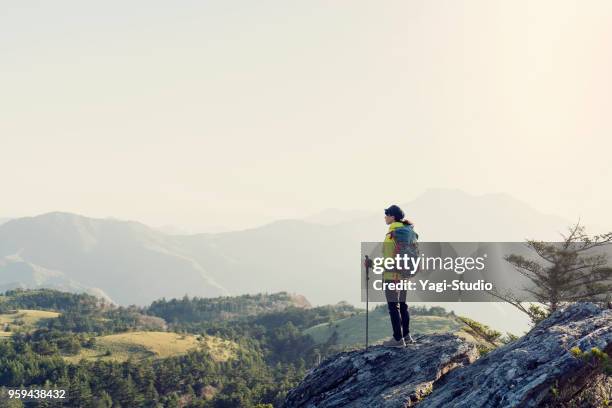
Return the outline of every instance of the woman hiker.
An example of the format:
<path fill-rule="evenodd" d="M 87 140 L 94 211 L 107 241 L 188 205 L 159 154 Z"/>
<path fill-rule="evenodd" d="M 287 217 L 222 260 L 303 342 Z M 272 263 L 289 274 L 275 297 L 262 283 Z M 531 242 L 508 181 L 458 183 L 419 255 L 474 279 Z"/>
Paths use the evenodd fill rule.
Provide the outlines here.
<path fill-rule="evenodd" d="M 385 292 L 393 333 L 393 337 L 389 340 L 384 342 L 382 346 L 399 347 L 403 347 L 408 343 L 415 343 L 409 332 L 409 314 L 408 307 L 406 303 L 406 290 L 391 290 L 387 289 Z M 383 243 L 383 254 L 384 258 L 393 257 L 398 253 L 397 236 L 399 235 L 403 236 L 418 237 L 414 232 L 412 223 L 404 218 L 404 212 L 396 205 L 392 205 L 385 210 L 385 223 L 390 226 Z M 386 270 L 383 274 L 384 281 L 399 281 L 404 275 L 401 271 L 391 270 Z"/>

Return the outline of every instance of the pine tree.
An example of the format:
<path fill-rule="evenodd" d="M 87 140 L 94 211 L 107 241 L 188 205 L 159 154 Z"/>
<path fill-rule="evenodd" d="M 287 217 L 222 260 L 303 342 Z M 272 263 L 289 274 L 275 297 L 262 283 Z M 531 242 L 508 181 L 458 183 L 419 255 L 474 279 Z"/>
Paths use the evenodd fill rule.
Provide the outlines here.
<path fill-rule="evenodd" d="M 71 381 L 69 391 L 69 395 L 70 399 L 75 406 L 87 406 L 91 404 L 92 398 L 92 394 L 88 382 L 80 378 L 76 378 Z"/>
<path fill-rule="evenodd" d="M 113 400 L 109 394 L 105 391 L 102 391 L 99 397 L 96 397 L 92 405 L 95 408 L 109 408 L 113 407 Z"/>
<path fill-rule="evenodd" d="M 564 304 L 582 301 L 595 301 L 604 302 L 609 301 L 612 293 L 612 269 L 608 265 L 607 255 L 600 250 L 605 246 L 612 244 L 612 232 L 600 235 L 590 236 L 585 233 L 585 228 L 578 223 L 569 229 L 569 235 L 562 235 L 563 241 L 559 243 L 553 243 L 531 240 L 527 240 L 527 246 L 539 257 L 539 261 L 535 261 L 516 254 L 509 255 L 505 259 L 514 266 L 517 271 L 527 278 L 534 284 L 533 288 L 527 290 L 544 309 L 532 304 L 528 305 L 511 293 L 494 293 L 495 296 L 511 304 L 529 316 L 533 323 L 537 323 Z"/>

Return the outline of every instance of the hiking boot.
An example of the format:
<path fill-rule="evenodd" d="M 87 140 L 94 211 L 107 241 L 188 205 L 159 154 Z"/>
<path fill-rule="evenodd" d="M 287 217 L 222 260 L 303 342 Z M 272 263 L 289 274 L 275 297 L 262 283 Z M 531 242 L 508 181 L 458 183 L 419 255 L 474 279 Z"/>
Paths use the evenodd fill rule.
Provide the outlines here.
<path fill-rule="evenodd" d="M 403 337 L 403 339 L 406 345 L 411 344 L 417 343 L 416 342 L 410 334 L 407 334 L 407 335 Z"/>
<path fill-rule="evenodd" d="M 382 343 L 382 346 L 389 347 L 396 347 L 398 348 L 405 347 L 406 344 L 405 343 L 403 338 L 399 339 L 401 340 L 396 340 L 392 337 L 391 339 L 386 341 Z"/>

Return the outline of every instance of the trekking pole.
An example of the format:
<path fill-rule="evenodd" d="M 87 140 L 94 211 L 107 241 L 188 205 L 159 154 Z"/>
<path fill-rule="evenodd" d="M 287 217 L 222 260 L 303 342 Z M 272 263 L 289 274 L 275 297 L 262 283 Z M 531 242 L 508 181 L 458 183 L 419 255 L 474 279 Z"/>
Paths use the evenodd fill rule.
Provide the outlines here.
<path fill-rule="evenodd" d="M 373 263 L 369 256 L 365 254 L 365 261 L 364 261 L 366 276 L 366 321 L 365 344 L 365 348 L 367 351 L 368 346 L 369 324 L 369 270 Z"/>

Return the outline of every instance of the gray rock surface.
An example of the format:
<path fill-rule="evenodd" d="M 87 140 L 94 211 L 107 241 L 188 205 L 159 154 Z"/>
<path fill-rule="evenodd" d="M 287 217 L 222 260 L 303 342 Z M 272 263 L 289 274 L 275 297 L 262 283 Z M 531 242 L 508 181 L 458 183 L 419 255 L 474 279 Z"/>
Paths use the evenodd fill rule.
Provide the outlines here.
<path fill-rule="evenodd" d="M 412 344 L 403 349 L 374 346 L 367 349 L 341 353 L 327 360 L 308 374 L 301 384 L 289 393 L 285 404 L 286 408 L 309 407 L 397 407 L 412 406 L 417 401 L 430 392 L 433 383 L 449 371 L 473 361 L 479 356 L 475 346 L 451 334 L 423 336 L 417 344 Z"/>
<path fill-rule="evenodd" d="M 612 349 L 612 311 L 587 303 L 580 303 L 556 312 L 521 339 L 499 348 L 476 360 L 478 353 L 473 345 L 450 334 L 423 337 L 420 342 L 405 349 L 394 349 L 377 346 L 364 350 L 341 353 L 327 360 L 308 374 L 301 384 L 288 394 L 285 406 L 293 408 L 362 407 L 404 407 L 416 405 L 420 408 L 439 407 L 473 408 L 482 407 L 518 407 L 559 406 L 575 397 L 586 383 L 596 377 L 598 368 L 573 356 L 569 349 L 577 346 L 585 352 L 595 347 L 610 353 Z"/>
<path fill-rule="evenodd" d="M 589 351 L 593 346 L 610 353 L 612 346 L 612 310 L 600 308 L 590 303 L 580 303 L 556 312 L 521 339 L 491 352 L 468 367 L 452 372 L 439 383 L 435 385 L 433 393 L 419 404 L 419 408 L 452 406 L 457 408 L 490 407 L 518 407 L 561 406 L 562 402 L 571 400 L 584 384 L 594 376 L 594 367 L 573 356 L 569 350 L 577 345 L 582 351 Z M 553 394 L 553 388 L 558 394 L 557 399 Z"/>

